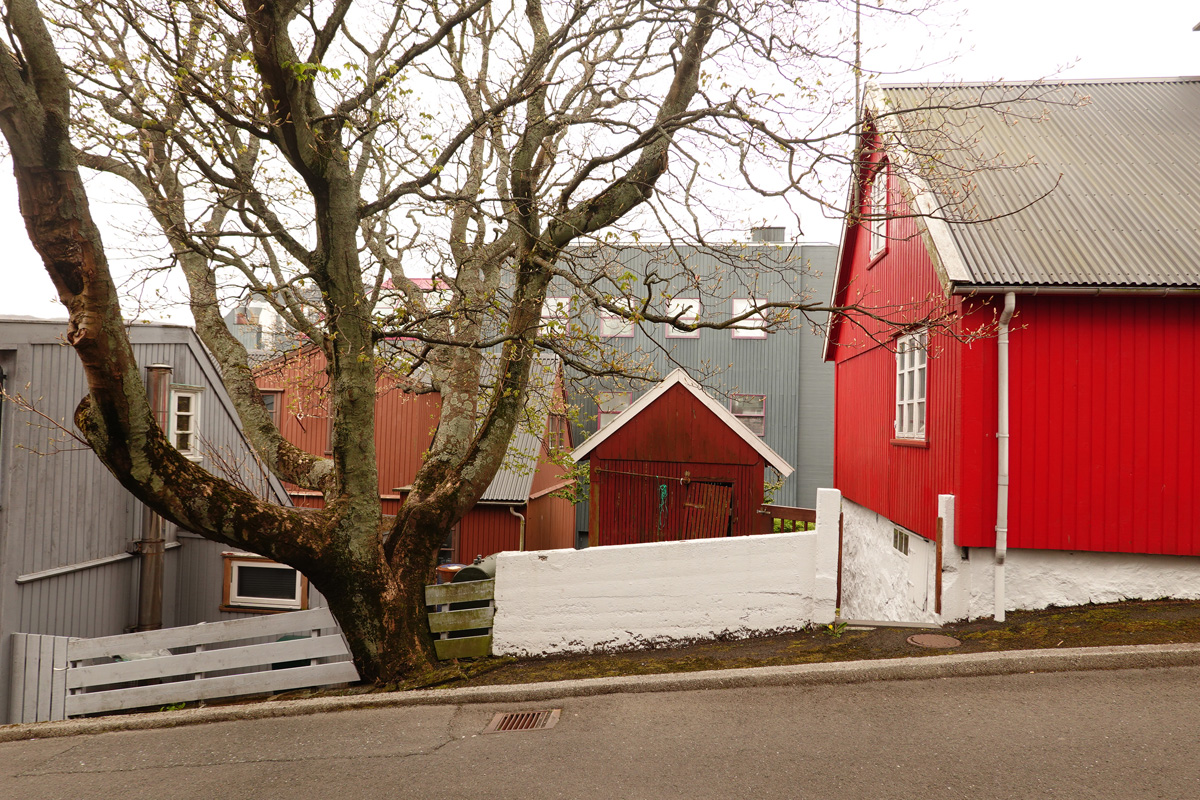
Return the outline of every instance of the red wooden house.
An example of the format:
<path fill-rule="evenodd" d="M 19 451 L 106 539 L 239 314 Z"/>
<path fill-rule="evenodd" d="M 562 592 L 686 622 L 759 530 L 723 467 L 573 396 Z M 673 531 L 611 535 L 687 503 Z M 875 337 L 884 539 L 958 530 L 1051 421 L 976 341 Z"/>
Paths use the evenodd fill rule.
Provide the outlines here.
<path fill-rule="evenodd" d="M 570 444 L 562 383 L 556 362 L 549 370 L 545 397 L 538 393 L 533 413 L 526 414 L 513 438 L 506 460 L 479 502 L 448 537 L 440 561 L 460 562 L 502 551 L 569 548 L 575 546 L 574 509 L 570 501 L 553 494 L 568 485 L 553 454 L 568 451 Z M 397 513 L 431 442 L 440 415 L 441 399 L 437 392 L 414 393 L 405 379 L 383 371 L 377 379 L 376 440 L 380 493 L 385 514 Z M 257 383 L 285 438 L 313 455 L 329 455 L 332 429 L 326 394 L 325 358 L 320 349 L 309 345 L 279 357 L 255 369 Z M 295 506 L 318 508 L 323 506 L 322 494 L 285 483 Z"/>
<path fill-rule="evenodd" d="M 766 467 L 770 466 L 783 478 L 791 474 L 794 469 L 726 408 L 711 398 L 682 368 L 674 371 L 571 453 L 576 462 L 589 461 L 590 501 L 589 542 L 592 546 L 759 534 Z"/>
<path fill-rule="evenodd" d="M 905 324 L 891 327 L 866 316 L 836 321 L 828 333 L 826 359 L 836 361 L 835 483 L 847 502 L 845 585 L 852 587 L 852 616 L 931 614 L 937 605 L 899 598 L 922 571 L 904 564 L 910 533 L 934 543 L 945 528 L 941 561 L 932 546 L 918 549 L 937 578 L 952 578 L 959 595 L 941 616 L 1003 615 L 1005 609 L 1139 597 L 1196 596 L 1200 588 L 1200 560 L 1200 553 L 1200 121 L 1200 79 L 1084 82 L 1050 90 L 1035 86 L 895 86 L 872 91 L 856 186 L 861 216 L 845 230 L 833 303 L 871 307 Z M 968 104 L 975 110 L 888 115 L 897 109 Z M 959 134 L 941 151 L 931 131 L 946 122 Z M 1020 103 L 1034 92 L 1058 104 L 1041 123 L 1042 107 Z M 1018 169 L 973 168 L 999 155 Z M 975 221 L 951 222 L 968 207 Z"/>

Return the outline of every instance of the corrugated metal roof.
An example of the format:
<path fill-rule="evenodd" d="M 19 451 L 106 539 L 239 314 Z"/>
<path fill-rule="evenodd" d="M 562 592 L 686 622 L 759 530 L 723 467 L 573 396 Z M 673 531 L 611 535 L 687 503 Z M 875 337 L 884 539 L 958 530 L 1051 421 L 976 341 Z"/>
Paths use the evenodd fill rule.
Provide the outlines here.
<path fill-rule="evenodd" d="M 528 501 L 536 471 L 540 449 L 544 436 L 544 426 L 547 418 L 543 415 L 539 420 L 541 424 L 540 432 L 536 434 L 531 432 L 521 422 L 517 431 L 513 436 L 503 463 L 489 486 L 480 499 L 481 502 L 507 502 L 524 503 Z"/>
<path fill-rule="evenodd" d="M 899 115 L 905 142 L 948 217 L 959 218 L 948 226 L 976 286 L 1200 287 L 1200 78 L 1072 82 L 1051 86 L 1035 84 L 881 86 L 890 108 L 929 109 Z"/>

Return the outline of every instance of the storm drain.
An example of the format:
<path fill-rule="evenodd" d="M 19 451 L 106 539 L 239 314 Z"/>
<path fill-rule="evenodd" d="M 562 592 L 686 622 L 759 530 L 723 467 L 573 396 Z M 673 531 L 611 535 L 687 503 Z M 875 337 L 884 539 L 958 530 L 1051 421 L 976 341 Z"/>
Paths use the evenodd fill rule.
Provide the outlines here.
<path fill-rule="evenodd" d="M 550 729 L 555 726 L 561 713 L 561 709 L 497 713 L 482 733 L 492 733 L 509 732 Z"/>

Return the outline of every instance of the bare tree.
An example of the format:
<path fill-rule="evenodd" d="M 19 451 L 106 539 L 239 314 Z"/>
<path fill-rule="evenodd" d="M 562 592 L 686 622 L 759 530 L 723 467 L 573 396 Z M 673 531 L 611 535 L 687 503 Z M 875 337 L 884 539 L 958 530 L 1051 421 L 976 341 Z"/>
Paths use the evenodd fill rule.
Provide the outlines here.
<path fill-rule="evenodd" d="M 736 189 L 784 198 L 804 193 L 836 206 L 812 179 L 857 157 L 818 87 L 849 64 L 853 44 L 829 33 L 837 4 L 652 0 L 488 2 L 484 0 L 385 5 L 285 0 L 108 0 L 48 3 L 45 16 L 34 0 L 3 0 L 7 41 L 0 43 L 0 128 L 10 145 L 27 229 L 70 314 L 70 337 L 91 386 L 74 422 L 121 484 L 167 519 L 214 540 L 266 555 L 302 570 L 330 601 L 365 679 L 390 680 L 429 668 L 432 646 L 422 621 L 423 591 L 444 534 L 477 502 L 499 468 L 526 401 L 535 356 L 548 349 L 583 374 L 628 374 L 638 366 L 615 358 L 587 325 L 544 326 L 541 314 L 549 285 L 567 286 L 575 302 L 634 322 L 727 328 L 763 314 L 767 328 L 801 324 L 806 314 L 830 312 L 824 298 L 797 296 L 729 318 L 683 319 L 667 307 L 679 275 L 631 277 L 608 270 L 603 243 L 657 228 L 675 242 L 704 247 L 719 217 L 709 205 Z M 187 280 L 198 333 L 217 359 L 247 432 L 266 466 L 283 479 L 325 493 L 322 511 L 277 508 L 180 457 L 156 427 L 124 329 L 117 295 L 79 169 L 109 172 L 134 186 Z M 334 432 L 329 460 L 303 452 L 281 437 L 254 383 L 246 352 L 221 321 L 220 303 L 233 294 L 261 297 L 325 356 Z M 397 518 L 381 515 L 374 448 L 376 375 L 383 362 L 442 393 L 442 412 L 433 443 Z M 730 259 L 729 277 L 765 266 Z"/>

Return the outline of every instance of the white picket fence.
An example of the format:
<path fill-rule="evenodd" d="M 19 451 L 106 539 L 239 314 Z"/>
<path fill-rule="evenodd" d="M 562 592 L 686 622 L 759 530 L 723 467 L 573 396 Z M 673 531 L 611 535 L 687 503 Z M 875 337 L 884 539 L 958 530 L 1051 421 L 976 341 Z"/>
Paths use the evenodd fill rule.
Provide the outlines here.
<path fill-rule="evenodd" d="M 359 677 L 337 624 L 327 608 L 90 639 L 83 639 L 19 633 L 13 635 L 10 705 L 11 722 L 45 721 L 102 712 L 155 707 L 191 701 L 256 694 L 358 681 Z"/>

